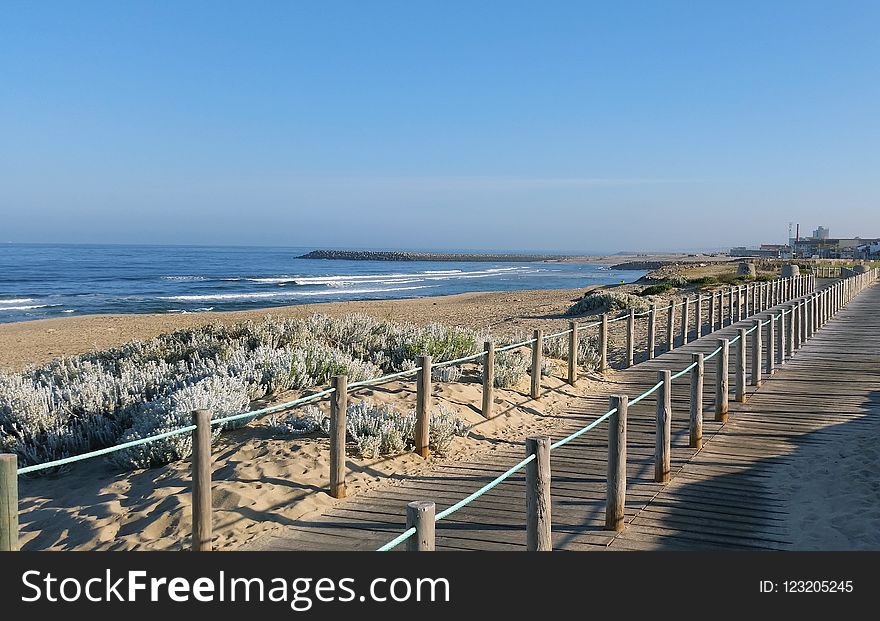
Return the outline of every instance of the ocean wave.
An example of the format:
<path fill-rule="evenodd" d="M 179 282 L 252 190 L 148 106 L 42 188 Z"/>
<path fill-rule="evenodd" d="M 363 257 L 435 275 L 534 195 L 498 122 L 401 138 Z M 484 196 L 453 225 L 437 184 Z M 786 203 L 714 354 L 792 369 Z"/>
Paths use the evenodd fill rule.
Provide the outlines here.
<path fill-rule="evenodd" d="M 493 268 L 468 272 L 461 270 L 429 270 L 411 273 L 400 273 L 349 275 L 301 276 L 293 276 L 287 275 L 271 277 L 262 277 L 246 278 L 245 280 L 261 284 L 295 284 L 301 286 L 315 285 L 336 286 L 343 286 L 347 284 L 404 284 L 418 282 L 426 280 L 450 280 L 459 279 L 482 278 L 515 271 L 523 273 L 530 273 L 535 270 L 523 267 L 506 267 L 504 268 Z"/>
<path fill-rule="evenodd" d="M 76 312 L 75 309 L 67 309 L 60 312 L 65 313 L 72 313 Z"/>
<path fill-rule="evenodd" d="M 7 306 L 0 306 L 0 312 L 5 311 L 20 311 L 51 307 L 53 306 L 57 306 L 59 305 L 44 304 L 42 305 L 29 305 Z"/>
<path fill-rule="evenodd" d="M 15 298 L 13 299 L 0 299 L 0 304 L 21 304 L 28 303 L 34 301 L 34 298 Z"/>
<path fill-rule="evenodd" d="M 181 282 L 190 282 L 205 281 L 209 279 L 203 276 L 185 275 L 173 275 L 171 276 L 163 276 L 162 279 L 167 280 Z"/>
<path fill-rule="evenodd" d="M 333 295 L 354 295 L 372 293 L 379 293 L 432 288 L 431 284 L 422 286 L 379 288 L 353 289 L 336 289 L 328 291 L 301 291 L 267 292 L 236 293 L 216 294 L 184 295 L 163 297 L 159 299 L 173 301 L 202 301 L 213 300 L 220 301 L 227 300 L 270 299 L 278 299 L 310 296 Z"/>

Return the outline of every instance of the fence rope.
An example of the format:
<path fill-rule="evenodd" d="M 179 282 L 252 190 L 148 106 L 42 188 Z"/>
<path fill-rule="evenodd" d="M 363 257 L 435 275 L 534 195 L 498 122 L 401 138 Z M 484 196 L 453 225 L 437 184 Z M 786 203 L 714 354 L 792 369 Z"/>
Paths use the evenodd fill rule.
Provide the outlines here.
<path fill-rule="evenodd" d="M 719 346 L 713 351 L 709 354 L 704 357 L 704 361 L 707 361 L 711 359 L 721 351 L 723 346 Z"/>
<path fill-rule="evenodd" d="M 673 381 L 683 376 L 692 370 L 697 367 L 697 362 L 693 362 L 687 367 L 686 367 L 677 373 L 671 376 L 671 380 Z"/>
<path fill-rule="evenodd" d="M 93 451 L 75 456 L 59 459 L 41 464 L 23 467 L 16 471 L 20 475 L 60 466 L 107 454 L 128 448 L 145 444 L 149 442 L 174 436 L 190 432 L 196 429 L 196 425 L 192 425 L 160 434 L 128 442 L 122 444 Z"/>
<path fill-rule="evenodd" d="M 527 457 L 482 487 L 463 499 L 435 515 L 435 522 L 439 521 L 455 512 L 486 493 L 523 468 L 537 457 L 533 454 Z"/>

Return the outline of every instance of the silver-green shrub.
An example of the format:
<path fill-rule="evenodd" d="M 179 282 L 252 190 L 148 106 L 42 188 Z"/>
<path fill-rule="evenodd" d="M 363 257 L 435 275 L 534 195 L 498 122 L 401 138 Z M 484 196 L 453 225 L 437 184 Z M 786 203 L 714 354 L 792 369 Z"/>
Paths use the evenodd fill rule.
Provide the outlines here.
<path fill-rule="evenodd" d="M 377 405 L 367 399 L 349 405 L 346 412 L 346 439 L 356 445 L 358 454 L 366 458 L 395 455 L 412 450 L 415 445 L 415 429 L 416 417 L 413 409 L 404 414 L 391 404 Z M 465 436 L 468 432 L 466 423 L 442 404 L 432 410 L 430 417 L 429 448 L 439 454 L 445 453 L 455 436 Z M 300 415 L 292 413 L 270 419 L 270 427 L 279 434 L 297 436 L 317 432 L 329 434 L 329 417 L 316 407 L 309 407 Z"/>
<path fill-rule="evenodd" d="M 460 367 L 456 365 L 447 366 L 436 368 L 432 368 L 432 380 L 435 382 L 452 383 L 458 382 L 462 376 L 462 371 Z"/>
<path fill-rule="evenodd" d="M 595 370 L 599 364 L 598 337 L 595 335 L 590 335 L 581 329 L 578 334 L 578 363 L 589 370 Z M 568 348 L 568 335 L 544 340 L 543 351 L 545 355 L 558 360 L 568 360 L 569 349 Z"/>
<path fill-rule="evenodd" d="M 439 325 L 418 326 L 357 314 L 336 318 L 318 314 L 305 319 L 284 319 L 269 317 L 262 321 L 230 325 L 214 324 L 165 334 L 143 341 L 135 341 L 109 350 L 60 359 L 22 373 L 0 374 L 0 449 L 17 453 L 23 465 L 38 464 L 170 430 L 188 423 L 185 395 L 191 395 L 189 402 L 215 403 L 208 408 L 228 413 L 247 410 L 249 402 L 327 383 L 333 375 L 346 374 L 350 382 L 369 379 L 385 373 L 414 367 L 417 354 L 428 353 L 436 363 L 476 353 L 482 336 L 473 330 Z M 188 455 L 188 438 L 164 440 L 151 449 L 140 449 L 115 457 L 112 461 L 125 467 L 155 465 Z M 218 388 L 216 403 L 200 392 L 196 400 L 193 386 Z"/>
<path fill-rule="evenodd" d="M 247 388 L 239 379 L 226 376 L 212 376 L 181 388 L 168 396 L 144 405 L 134 416 L 133 424 L 119 437 L 119 444 L 174 430 L 191 424 L 192 411 L 196 409 L 209 409 L 212 413 L 212 418 L 221 418 L 240 413 L 248 408 L 249 400 Z M 146 468 L 158 466 L 189 457 L 192 450 L 192 437 L 189 432 L 110 453 L 110 461 L 122 468 Z M 215 438 L 221 431 L 219 426 L 213 428 Z"/>
<path fill-rule="evenodd" d="M 638 313 L 647 311 L 654 300 L 651 296 L 643 297 L 631 294 L 613 291 L 598 291 L 588 293 L 568 309 L 566 315 L 580 315 L 592 313 L 600 313 L 626 311 L 633 309 Z"/>
<path fill-rule="evenodd" d="M 494 363 L 494 386 L 500 388 L 509 388 L 517 385 L 526 377 L 529 367 L 529 362 L 525 357 L 513 350 L 508 350 L 504 351 L 496 352 Z"/>

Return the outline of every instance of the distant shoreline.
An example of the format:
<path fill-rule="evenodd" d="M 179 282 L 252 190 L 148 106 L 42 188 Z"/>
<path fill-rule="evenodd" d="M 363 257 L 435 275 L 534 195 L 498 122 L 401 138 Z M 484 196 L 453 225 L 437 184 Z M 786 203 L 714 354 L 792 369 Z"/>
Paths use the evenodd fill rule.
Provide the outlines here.
<path fill-rule="evenodd" d="M 610 264 L 611 269 L 646 270 L 678 263 L 705 262 L 718 262 L 717 256 L 701 254 L 690 255 L 680 254 L 647 254 L 587 255 L 544 254 L 469 253 L 433 252 L 337 250 L 325 249 L 312 251 L 296 257 L 298 259 L 401 262 L 423 261 L 438 262 L 558 262 Z"/>
<path fill-rule="evenodd" d="M 520 254 L 513 254 L 495 253 L 491 254 L 479 253 L 445 253 L 423 252 L 393 251 L 320 250 L 315 250 L 295 258 L 302 259 L 341 260 L 364 261 L 394 261 L 407 262 L 411 261 L 450 262 L 530 262 L 571 260 L 573 258 L 565 255 Z M 591 259 L 591 257 L 578 257 L 584 259 Z"/>

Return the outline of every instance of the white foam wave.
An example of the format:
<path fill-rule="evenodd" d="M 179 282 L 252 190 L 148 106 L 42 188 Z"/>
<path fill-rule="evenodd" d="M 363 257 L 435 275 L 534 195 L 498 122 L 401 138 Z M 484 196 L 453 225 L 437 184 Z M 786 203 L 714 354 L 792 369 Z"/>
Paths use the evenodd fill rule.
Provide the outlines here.
<path fill-rule="evenodd" d="M 203 276 L 185 275 L 173 275 L 171 276 L 163 276 L 162 279 L 164 280 L 184 282 L 189 282 L 204 281 L 209 279 Z"/>
<path fill-rule="evenodd" d="M 15 298 L 13 299 L 0 299 L 0 304 L 20 304 L 29 303 L 35 300 L 32 298 Z"/>
<path fill-rule="evenodd" d="M 65 313 L 74 313 L 75 311 L 75 309 L 67 309 L 60 312 Z"/>
<path fill-rule="evenodd" d="M 295 291 L 239 293 L 192 295 L 168 296 L 160 299 L 175 301 L 204 301 L 213 300 L 217 301 L 230 300 L 269 299 L 277 299 L 328 295 L 354 295 L 372 293 L 380 293 L 431 288 L 430 284 L 421 286 L 378 288 L 354 289 L 335 289 L 331 291 Z"/>
<path fill-rule="evenodd" d="M 0 312 L 5 311 L 20 311 L 36 309 L 49 307 L 54 305 L 43 304 L 45 305 L 29 305 L 7 306 L 0 306 Z"/>
<path fill-rule="evenodd" d="M 524 267 L 506 267 L 466 272 L 459 270 L 427 270 L 422 272 L 355 275 L 295 276 L 288 275 L 273 277 L 246 278 L 246 280 L 262 284 L 294 284 L 302 286 L 314 285 L 337 286 L 351 284 L 404 284 L 417 282 L 425 280 L 436 280 L 482 278 L 514 271 L 519 271 L 527 273 L 532 270 Z"/>

